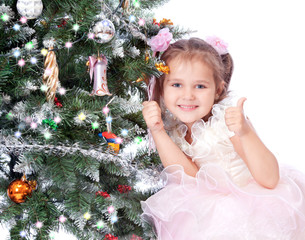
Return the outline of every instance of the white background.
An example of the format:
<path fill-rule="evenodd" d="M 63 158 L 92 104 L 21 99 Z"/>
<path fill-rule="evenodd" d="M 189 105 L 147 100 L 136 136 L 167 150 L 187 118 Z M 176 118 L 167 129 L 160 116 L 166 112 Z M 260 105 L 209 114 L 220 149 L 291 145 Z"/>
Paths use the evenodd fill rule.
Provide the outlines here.
<path fill-rule="evenodd" d="M 289 164 L 305 173 L 305 156 L 303 152 L 305 145 L 304 137 L 305 133 L 305 117 L 304 98 L 305 76 L 305 23 L 304 4 L 302 0 L 252 0 L 172 0 L 154 12 L 158 21 L 164 18 L 169 18 L 177 25 L 199 31 L 190 36 L 203 38 L 207 36 L 216 35 L 229 43 L 229 50 L 234 60 L 235 68 L 231 82 L 230 88 L 235 91 L 238 95 L 247 97 L 245 104 L 245 111 L 251 120 L 257 132 L 265 144 L 276 156 L 281 164 Z M 75 239 L 67 236 L 58 235 L 57 239 Z"/>

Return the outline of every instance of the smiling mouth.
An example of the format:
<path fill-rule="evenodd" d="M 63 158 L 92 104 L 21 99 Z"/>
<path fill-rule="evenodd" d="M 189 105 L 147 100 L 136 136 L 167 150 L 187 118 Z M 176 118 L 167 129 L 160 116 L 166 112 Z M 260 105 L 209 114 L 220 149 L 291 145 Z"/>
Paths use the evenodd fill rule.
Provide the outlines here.
<path fill-rule="evenodd" d="M 199 106 L 193 105 L 178 105 L 180 109 L 181 108 L 183 110 L 193 110 L 197 108 Z"/>

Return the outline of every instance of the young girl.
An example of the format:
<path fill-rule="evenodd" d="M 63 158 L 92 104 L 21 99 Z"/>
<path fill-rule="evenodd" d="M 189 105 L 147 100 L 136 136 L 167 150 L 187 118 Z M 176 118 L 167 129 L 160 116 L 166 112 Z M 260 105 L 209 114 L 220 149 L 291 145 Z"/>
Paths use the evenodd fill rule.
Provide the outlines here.
<path fill-rule="evenodd" d="M 162 163 L 165 168 L 161 174 L 165 187 L 142 203 L 143 213 L 142 217 L 153 225 L 159 240 L 208 240 L 212 239 L 231 240 L 247 239 L 305 240 L 305 175 L 296 170 L 285 167 L 279 168 L 277 160 L 259 138 L 250 121 L 243 113 L 243 104 L 247 98 L 241 98 L 236 102 L 228 91 L 233 65 L 232 60 L 219 39 L 210 43 L 196 38 L 180 40 L 170 45 L 160 58 L 169 66 L 170 72 L 157 79 L 153 94 L 153 101 L 143 102 L 143 116 L 154 140 Z"/>

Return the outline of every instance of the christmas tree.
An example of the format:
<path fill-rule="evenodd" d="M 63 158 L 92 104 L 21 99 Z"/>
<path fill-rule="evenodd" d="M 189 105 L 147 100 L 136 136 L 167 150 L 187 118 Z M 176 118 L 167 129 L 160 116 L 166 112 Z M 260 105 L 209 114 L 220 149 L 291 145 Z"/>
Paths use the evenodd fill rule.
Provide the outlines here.
<path fill-rule="evenodd" d="M 160 170 L 160 163 L 157 153 L 148 154 L 147 133 L 141 110 L 141 102 L 146 99 L 147 85 L 150 77 L 164 74 L 155 67 L 161 64 L 149 44 L 150 39 L 158 34 L 161 29 L 168 29 L 175 40 L 190 32 L 177 28 L 168 18 L 157 22 L 153 17 L 152 10 L 166 2 L 162 0 L 93 0 L 89 1 L 55 0 L 51 1 L 29 0 L 5 0 L 0 7 L 0 159 L 0 223 L 10 230 L 10 239 L 52 239 L 52 234 L 62 228 L 71 233 L 78 239 L 154 239 L 153 233 L 150 227 L 140 219 L 141 211 L 140 201 L 145 200 L 162 186 L 157 176 Z"/>

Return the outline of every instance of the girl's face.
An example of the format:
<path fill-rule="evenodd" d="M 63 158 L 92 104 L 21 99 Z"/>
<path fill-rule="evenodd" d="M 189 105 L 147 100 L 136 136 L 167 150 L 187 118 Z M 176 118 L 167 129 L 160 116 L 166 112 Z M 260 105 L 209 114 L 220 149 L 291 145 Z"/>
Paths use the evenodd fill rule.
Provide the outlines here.
<path fill-rule="evenodd" d="M 181 121 L 187 125 L 190 130 L 193 123 L 210 113 L 213 105 L 216 93 L 216 87 L 213 75 L 213 72 L 209 66 L 202 61 L 194 59 L 190 60 L 176 60 L 174 59 L 169 62 L 170 73 L 165 76 L 163 97 L 165 105 L 169 111 Z"/>

